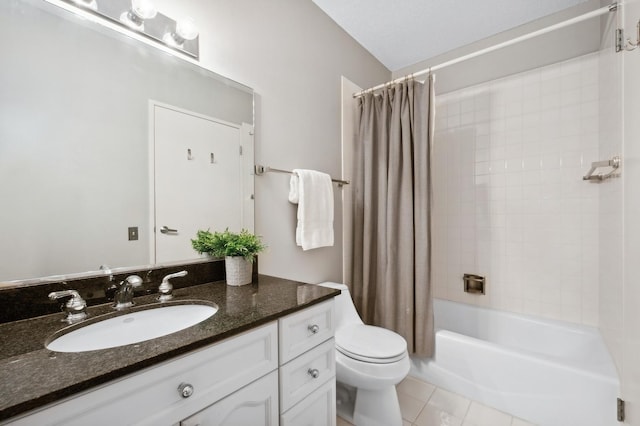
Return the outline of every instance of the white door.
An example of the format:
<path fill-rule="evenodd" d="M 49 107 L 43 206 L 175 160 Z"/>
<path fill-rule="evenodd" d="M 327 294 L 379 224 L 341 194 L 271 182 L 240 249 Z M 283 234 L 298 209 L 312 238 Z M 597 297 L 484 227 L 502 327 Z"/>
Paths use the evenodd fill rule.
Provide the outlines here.
<path fill-rule="evenodd" d="M 236 232 L 242 228 L 243 214 L 243 187 L 241 145 L 242 140 L 240 126 L 169 106 L 153 103 L 152 108 L 154 167 L 153 179 L 154 191 L 154 204 L 155 243 L 152 247 L 152 261 L 159 263 L 192 259 L 200 257 L 193 249 L 190 241 L 199 229 L 217 231 L 227 228 Z"/>

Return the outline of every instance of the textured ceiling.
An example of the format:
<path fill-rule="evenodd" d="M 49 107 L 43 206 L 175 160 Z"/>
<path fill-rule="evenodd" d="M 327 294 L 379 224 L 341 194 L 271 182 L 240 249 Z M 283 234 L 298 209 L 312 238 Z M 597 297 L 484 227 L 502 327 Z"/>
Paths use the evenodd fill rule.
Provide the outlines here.
<path fill-rule="evenodd" d="M 388 68 L 394 71 L 459 47 L 468 44 L 587 1 L 588 0 L 312 0 L 340 26 Z"/>

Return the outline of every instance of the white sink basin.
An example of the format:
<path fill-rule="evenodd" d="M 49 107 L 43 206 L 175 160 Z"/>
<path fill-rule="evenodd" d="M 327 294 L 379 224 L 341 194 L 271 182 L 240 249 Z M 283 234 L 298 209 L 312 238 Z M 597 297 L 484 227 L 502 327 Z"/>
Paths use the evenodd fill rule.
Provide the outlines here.
<path fill-rule="evenodd" d="M 156 308 L 142 310 L 102 320 L 79 328 L 55 338 L 46 345 L 47 349 L 59 352 L 80 352 L 110 348 L 132 344 L 164 336 L 187 328 L 206 320 L 217 312 L 218 307 L 204 304 L 176 304 L 160 306 Z"/>

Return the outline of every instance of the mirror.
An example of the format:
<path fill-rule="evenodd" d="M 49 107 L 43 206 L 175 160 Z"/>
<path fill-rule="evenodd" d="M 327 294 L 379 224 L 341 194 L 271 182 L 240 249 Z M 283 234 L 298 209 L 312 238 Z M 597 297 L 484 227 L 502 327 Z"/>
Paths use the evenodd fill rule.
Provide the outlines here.
<path fill-rule="evenodd" d="M 183 144 L 178 154 L 170 154 L 171 163 L 156 167 L 155 139 L 164 120 L 158 118 L 156 107 L 212 122 L 214 126 L 238 129 L 243 157 L 233 161 L 240 165 L 229 175 L 219 173 L 213 178 L 181 178 L 183 183 L 169 199 L 168 205 L 181 212 L 197 211 L 198 206 L 189 205 L 179 194 L 199 194 L 195 202 L 205 198 L 216 200 L 221 189 L 234 196 L 235 200 L 224 199 L 216 208 L 225 210 L 228 217 L 242 218 L 242 224 L 208 223 L 211 229 L 244 227 L 253 230 L 253 136 L 253 91 L 247 87 L 202 68 L 192 62 L 172 55 L 41 0 L 5 0 L 0 3 L 0 35 L 3 45 L 3 65 L 0 69 L 0 213 L 0 283 L 9 281 L 98 270 L 102 264 L 114 268 L 140 266 L 156 263 L 156 234 L 153 229 L 172 223 L 156 224 L 155 194 L 157 181 L 176 181 L 186 161 L 202 160 L 212 169 L 225 164 L 225 157 L 213 152 L 187 154 L 196 125 L 187 123 L 185 128 L 168 130 L 176 143 Z M 181 255 L 174 259 L 164 256 L 162 262 L 183 260 Z"/>

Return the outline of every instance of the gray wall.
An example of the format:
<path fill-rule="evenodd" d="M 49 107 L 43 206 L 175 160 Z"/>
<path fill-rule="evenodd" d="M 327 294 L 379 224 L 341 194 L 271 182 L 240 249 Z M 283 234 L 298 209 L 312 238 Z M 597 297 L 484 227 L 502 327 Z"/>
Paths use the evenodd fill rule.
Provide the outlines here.
<path fill-rule="evenodd" d="M 436 93 L 441 94 L 554 63 L 593 52 L 598 51 L 600 42 L 600 19 L 591 19 L 584 22 L 534 38 L 440 70 L 436 71 Z M 393 72 L 393 78 L 398 78 L 482 49 L 504 42 L 601 7 L 599 0 L 590 1 L 504 32 Z"/>
<path fill-rule="evenodd" d="M 342 75 L 365 88 L 388 80 L 391 73 L 309 0 L 280 0 L 260 1 L 242 0 L 206 2 L 199 0 L 157 0 L 157 7 L 162 13 L 176 17 L 192 15 L 200 26 L 201 60 L 202 65 L 254 88 L 256 95 L 256 163 L 282 169 L 307 168 L 321 170 L 339 178 L 341 172 L 340 84 Z M 335 185 L 335 247 L 303 251 L 295 245 L 296 207 L 287 201 L 289 177 L 272 173 L 256 178 L 256 231 L 269 246 L 268 252 L 260 256 L 260 272 L 267 274 L 315 283 L 324 280 L 340 281 L 342 277 L 342 207 L 340 191 Z"/>

